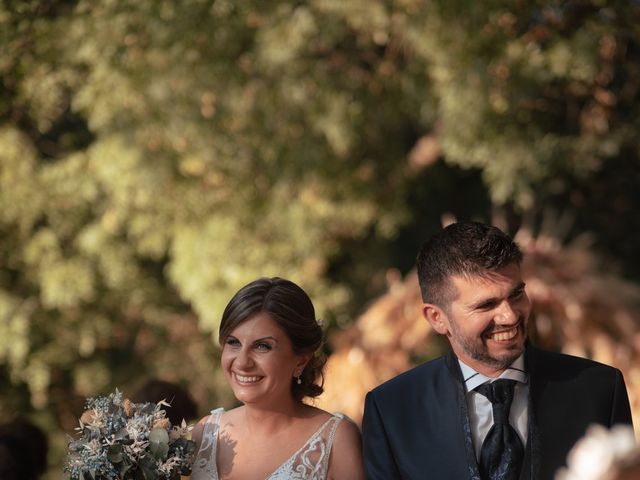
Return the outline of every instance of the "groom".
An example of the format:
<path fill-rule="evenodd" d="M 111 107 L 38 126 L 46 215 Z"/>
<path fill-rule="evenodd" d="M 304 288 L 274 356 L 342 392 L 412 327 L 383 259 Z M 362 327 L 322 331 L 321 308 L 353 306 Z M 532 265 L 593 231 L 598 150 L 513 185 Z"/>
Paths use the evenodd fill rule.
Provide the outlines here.
<path fill-rule="evenodd" d="M 423 299 L 423 315 L 436 332 L 447 337 L 451 347 L 450 354 L 421 365 L 383 384 L 367 394 L 363 422 L 364 454 L 367 480 L 413 479 L 456 480 L 483 480 L 552 479 L 574 444 L 593 422 L 609 427 L 617 423 L 631 424 L 631 414 L 625 385 L 620 370 L 589 360 L 541 350 L 527 342 L 527 324 L 531 308 L 520 270 L 522 254 L 517 245 L 498 228 L 475 222 L 460 222 L 443 229 L 424 244 L 417 258 L 418 275 Z"/>

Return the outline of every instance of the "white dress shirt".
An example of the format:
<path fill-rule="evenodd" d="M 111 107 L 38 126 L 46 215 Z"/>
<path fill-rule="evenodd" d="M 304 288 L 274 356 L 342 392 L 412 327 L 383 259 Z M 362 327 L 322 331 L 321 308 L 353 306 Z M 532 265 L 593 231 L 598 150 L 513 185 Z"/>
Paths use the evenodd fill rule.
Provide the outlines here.
<path fill-rule="evenodd" d="M 529 388 L 528 375 L 524 370 L 524 359 L 522 354 L 497 378 L 487 377 L 479 373 L 458 359 L 465 383 L 467 403 L 472 436 L 476 457 L 479 461 L 482 444 L 493 423 L 493 412 L 491 403 L 485 396 L 473 390 L 479 385 L 499 379 L 509 379 L 517 381 L 509 416 L 510 423 L 514 428 L 525 446 L 528 432 L 528 394 Z"/>

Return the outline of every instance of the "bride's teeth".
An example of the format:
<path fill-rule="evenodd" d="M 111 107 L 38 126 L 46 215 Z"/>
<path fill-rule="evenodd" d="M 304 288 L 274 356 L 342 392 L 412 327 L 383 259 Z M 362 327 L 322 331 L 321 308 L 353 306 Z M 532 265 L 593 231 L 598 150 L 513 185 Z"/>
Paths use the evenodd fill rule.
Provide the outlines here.
<path fill-rule="evenodd" d="M 250 383 L 257 382 L 261 378 L 257 376 L 243 376 L 236 374 L 236 377 L 238 381 L 245 383 Z"/>

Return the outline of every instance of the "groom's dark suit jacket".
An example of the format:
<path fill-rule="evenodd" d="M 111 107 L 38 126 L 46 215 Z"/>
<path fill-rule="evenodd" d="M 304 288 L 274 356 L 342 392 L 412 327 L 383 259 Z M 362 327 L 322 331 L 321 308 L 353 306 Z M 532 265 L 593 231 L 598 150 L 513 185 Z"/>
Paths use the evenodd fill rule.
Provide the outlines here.
<path fill-rule="evenodd" d="M 363 435 L 366 478 L 372 480 L 414 479 L 453 480 L 480 479 L 472 442 L 464 385 L 457 358 L 451 351 L 447 356 L 425 363 L 379 386 L 366 396 L 363 424 Z M 593 422 L 609 427 L 618 423 L 631 424 L 631 412 L 623 378 L 619 370 L 590 360 L 544 351 L 528 345 L 525 352 L 525 363 L 529 378 L 529 430 L 521 479 L 552 480 L 557 469 L 563 465 L 570 449 Z"/>

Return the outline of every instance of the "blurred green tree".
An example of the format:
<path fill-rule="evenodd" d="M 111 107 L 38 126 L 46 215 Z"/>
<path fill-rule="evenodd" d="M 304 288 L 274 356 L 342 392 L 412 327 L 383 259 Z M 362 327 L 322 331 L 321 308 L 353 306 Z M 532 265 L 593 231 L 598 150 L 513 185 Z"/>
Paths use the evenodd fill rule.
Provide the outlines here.
<path fill-rule="evenodd" d="M 524 220 L 542 229 L 549 208 L 574 218 L 564 235 L 593 230 L 596 244 L 621 264 L 626 275 L 638 277 L 640 226 L 634 189 L 638 182 L 639 2 L 576 0 L 562 2 L 370 0 L 246 1 L 218 0 L 130 0 L 126 2 L 82 0 L 6 0 L 0 8 L 0 410 L 50 407 L 59 424 L 70 425 L 78 404 L 70 399 L 140 382 L 144 376 L 165 376 L 191 385 L 201 403 L 229 402 L 220 390 L 214 348 L 208 338 L 232 292 L 258 276 L 281 275 L 299 282 L 310 292 L 328 326 L 343 324 L 384 286 L 384 272 L 392 266 L 408 271 L 420 240 L 439 226 L 441 214 L 489 219 L 496 210 L 504 211 L 512 229 Z"/>

